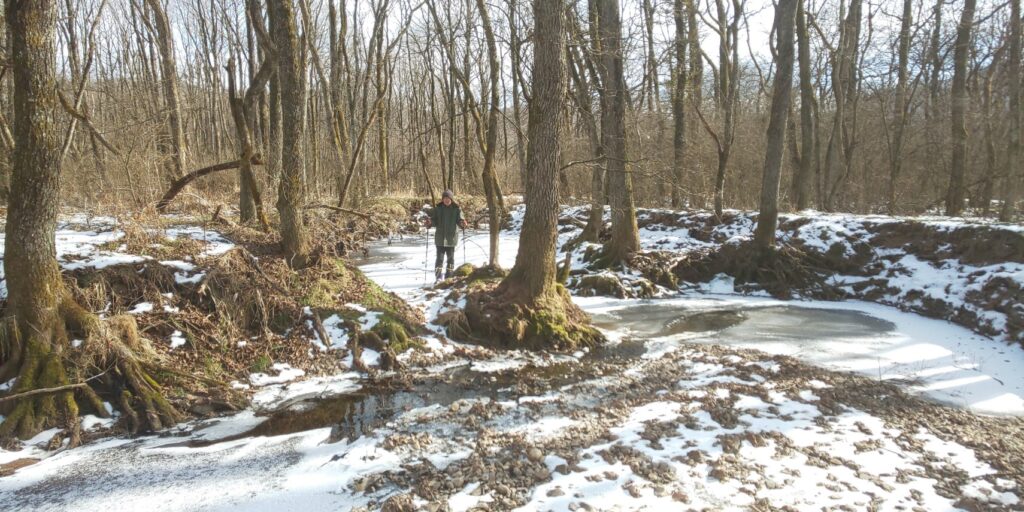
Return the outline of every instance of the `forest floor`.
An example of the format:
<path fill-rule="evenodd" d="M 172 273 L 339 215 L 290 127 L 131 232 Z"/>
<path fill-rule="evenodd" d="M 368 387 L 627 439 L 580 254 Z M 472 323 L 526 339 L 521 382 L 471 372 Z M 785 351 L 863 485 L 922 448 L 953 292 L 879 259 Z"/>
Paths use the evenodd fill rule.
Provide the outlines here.
<path fill-rule="evenodd" d="M 51 431 L 1 453 L 0 508 L 11 510 L 309 510 L 382 509 L 389 510 L 702 510 L 1018 510 L 1024 506 L 1024 353 L 1012 328 L 1018 305 L 992 289 L 1018 293 L 1024 281 L 1020 252 L 980 247 L 976 256 L 961 247 L 980 234 L 999 229 L 995 239 L 1013 242 L 1022 232 L 1013 227 L 816 214 L 784 217 L 779 238 L 806 251 L 834 252 L 836 266 L 863 257 L 864 266 L 828 276 L 827 290 L 848 289 L 843 301 L 819 301 L 822 288 L 771 290 L 793 300 L 783 300 L 709 262 L 714 252 L 750 238 L 751 217 L 738 213 L 713 226 L 706 215 L 650 210 L 640 214 L 643 250 L 650 251 L 634 270 L 612 273 L 618 286 L 594 287 L 584 260 L 587 246 L 576 247 L 570 284 L 578 301 L 610 339 L 609 345 L 573 354 L 498 352 L 449 341 L 434 320 L 460 305 L 458 288 L 431 288 L 429 245 L 423 234 L 371 245 L 366 256 L 352 260 L 372 281 L 409 302 L 428 322 L 414 346 L 398 355 L 403 371 L 382 371 L 378 352 L 362 353 L 372 375 L 353 369 L 344 319 L 370 331 L 383 315 L 363 304 L 347 304 L 349 314 L 322 319 L 332 343 L 327 347 L 311 329 L 294 329 L 283 339 L 305 348 L 262 352 L 222 371 L 254 404 L 234 414 L 194 420 L 143 438 L 103 437 L 108 422 L 83 417 L 95 440 L 78 449 L 46 451 Z M 203 274 L 237 244 L 226 231 L 169 222 L 161 229 L 175 240 L 197 240 L 191 260 L 168 260 L 133 253 L 115 222 L 73 217 L 58 232 L 58 250 L 67 272 L 110 265 L 154 263 L 174 269 L 175 282 L 203 282 Z M 148 333 L 167 355 L 191 362 L 203 343 L 179 330 L 154 329 Z M 117 306 L 170 323 L 186 306 L 173 294 Z M 485 262 L 486 233 L 473 232 L 456 254 L 474 265 Z M 500 241 L 500 264 L 511 267 L 517 246 L 518 213 Z M 973 326 L 963 315 L 955 323 L 915 313 L 938 315 L 937 300 L 984 320 Z M 565 210 L 561 242 L 576 235 L 580 209 Z M 877 226 L 891 224 L 916 235 L 886 243 Z M 245 352 L 266 341 L 251 339 L 232 342 L 229 350 Z M 656 271 L 646 261 L 673 272 L 676 287 Z M 989 293 L 989 302 L 977 301 L 972 288 Z M 877 291 L 847 283 L 867 280 Z"/>

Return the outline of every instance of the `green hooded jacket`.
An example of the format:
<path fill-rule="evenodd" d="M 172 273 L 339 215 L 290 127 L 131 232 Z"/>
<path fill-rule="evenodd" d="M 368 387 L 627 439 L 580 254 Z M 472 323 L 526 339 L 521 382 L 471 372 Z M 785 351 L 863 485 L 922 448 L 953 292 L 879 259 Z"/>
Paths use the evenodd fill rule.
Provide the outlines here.
<path fill-rule="evenodd" d="M 458 229 L 463 217 L 460 206 L 453 201 L 450 206 L 446 206 L 442 203 L 439 203 L 431 210 L 430 215 L 431 226 L 435 228 L 435 245 L 442 247 L 456 247 L 458 240 Z"/>

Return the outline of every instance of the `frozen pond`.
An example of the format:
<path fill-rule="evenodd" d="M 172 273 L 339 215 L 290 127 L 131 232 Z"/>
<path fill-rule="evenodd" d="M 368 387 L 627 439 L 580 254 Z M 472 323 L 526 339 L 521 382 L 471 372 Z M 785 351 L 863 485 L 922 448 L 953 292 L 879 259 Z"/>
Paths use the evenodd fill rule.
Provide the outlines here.
<path fill-rule="evenodd" d="M 978 413 L 1000 415 L 1024 415 L 1024 381 L 1018 370 L 1024 366 L 1024 349 L 981 336 L 949 322 L 925 318 L 887 306 L 857 301 L 780 301 L 765 297 L 718 293 L 720 285 L 701 292 L 689 292 L 664 298 L 640 300 L 593 297 L 575 299 L 613 341 L 627 338 L 644 341 L 649 357 L 686 343 L 714 343 L 787 355 L 830 369 L 855 372 L 900 383 L 910 391 Z M 433 246 L 427 247 L 423 237 L 408 238 L 374 245 L 362 268 L 373 279 L 412 302 L 424 304 L 428 314 L 437 307 L 438 298 L 427 298 L 426 287 L 432 284 Z M 456 249 L 456 261 L 477 264 L 486 262 L 487 233 L 473 231 L 464 247 Z M 500 263 L 507 268 L 513 265 L 518 242 L 516 234 L 502 233 Z"/>

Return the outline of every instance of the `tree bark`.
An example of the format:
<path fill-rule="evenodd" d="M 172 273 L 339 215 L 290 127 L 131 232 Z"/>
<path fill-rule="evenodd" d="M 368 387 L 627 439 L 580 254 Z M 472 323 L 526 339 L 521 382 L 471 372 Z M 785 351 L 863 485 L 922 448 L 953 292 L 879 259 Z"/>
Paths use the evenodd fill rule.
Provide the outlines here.
<path fill-rule="evenodd" d="M 494 168 L 495 155 L 497 146 L 498 120 L 500 113 L 500 98 L 499 94 L 500 66 L 497 56 L 497 44 L 485 0 L 476 0 L 476 4 L 481 16 L 483 30 L 485 34 L 489 67 L 490 95 L 486 126 L 486 138 L 482 176 L 485 195 L 487 199 L 489 222 L 489 265 L 498 268 L 500 226 L 504 208 L 499 207 L 497 178 Z M 565 67 L 564 50 L 559 50 L 559 61 L 553 64 L 560 67 L 561 78 L 560 91 L 565 89 Z M 563 40 L 559 47 L 564 46 L 564 23 L 557 27 Z M 557 189 L 553 191 L 557 202 Z M 556 113 L 561 110 L 551 110 Z"/>
<path fill-rule="evenodd" d="M 755 246 L 766 247 L 774 246 L 778 214 L 778 199 L 785 140 L 785 128 L 789 111 L 792 82 L 793 61 L 794 23 L 796 4 L 803 0 L 779 0 L 775 15 L 776 50 L 777 54 L 776 60 L 777 68 L 774 77 L 770 119 L 767 131 L 767 143 L 760 201 L 760 209 L 754 239 Z"/>
<path fill-rule="evenodd" d="M 620 11 L 619 0 L 598 0 L 598 31 L 600 35 L 602 52 L 601 61 L 603 91 L 602 100 L 602 145 L 605 150 L 606 171 L 609 177 L 612 224 L 612 235 L 604 250 L 608 264 L 619 264 L 625 262 L 629 256 L 639 250 L 638 231 L 632 194 L 632 180 L 626 161 L 625 126 L 626 90 L 624 78 Z"/>
<path fill-rule="evenodd" d="M 1008 155 L 1007 176 L 1005 180 L 1003 202 L 1000 212 L 999 219 L 1004 222 L 1012 222 L 1020 192 L 1020 182 L 1024 177 L 1024 172 L 1021 168 L 1022 130 L 1022 121 L 1021 100 L 1023 83 L 1021 75 L 1022 43 L 1021 0 L 1011 0 L 1011 8 L 1008 77 L 1010 96 L 1009 100 L 1010 126 L 1008 132 Z"/>
<path fill-rule="evenodd" d="M 65 293 L 56 257 L 55 236 L 59 200 L 61 107 L 57 95 L 55 25 L 58 17 L 54 0 L 6 1 L 6 20 L 11 54 L 14 151 L 11 158 L 12 168 L 5 238 L 4 268 L 8 298 L 5 314 L 12 318 L 20 336 L 5 335 L 5 359 L 0 368 L 0 380 L 6 381 L 19 371 L 23 358 L 31 349 L 28 344 L 34 342 L 46 353 L 58 358 L 67 342 L 57 311 Z"/>
<path fill-rule="evenodd" d="M 967 146 L 966 110 L 968 101 L 967 90 L 967 66 L 970 50 L 971 29 L 973 23 L 976 0 L 965 0 L 954 47 L 954 70 L 951 88 L 951 124 L 952 148 L 950 179 L 946 200 L 946 216 L 957 216 L 962 213 L 965 196 L 964 180 Z"/>
<path fill-rule="evenodd" d="M 174 51 L 174 41 L 168 17 L 165 10 L 159 0 L 145 0 L 153 12 L 160 56 L 160 63 L 162 79 L 161 83 L 166 104 L 169 133 L 171 140 L 171 158 L 173 177 L 180 178 L 184 170 L 185 146 L 185 139 L 179 99 L 176 61 Z"/>
<path fill-rule="evenodd" d="M 269 0 L 271 35 L 277 48 L 276 65 L 280 91 L 282 152 L 281 157 L 281 169 L 277 205 L 280 218 L 280 230 L 282 250 L 293 266 L 304 266 L 307 262 L 310 249 L 302 213 L 305 202 L 303 140 L 305 121 L 305 109 L 306 85 L 304 77 L 305 68 L 297 32 L 296 18 L 292 0 Z"/>
<path fill-rule="evenodd" d="M 689 72 L 687 68 L 687 57 L 689 41 L 687 35 L 688 26 L 685 0 L 674 0 L 674 9 L 675 39 L 674 45 L 676 65 L 675 85 L 672 101 L 673 125 L 674 129 L 673 144 L 673 180 L 671 194 L 671 203 L 673 208 L 681 208 L 684 203 L 682 187 L 685 181 L 687 140 L 686 136 L 687 122 L 685 112 L 689 89 Z"/>
<path fill-rule="evenodd" d="M 231 58 L 227 67 L 229 88 L 229 100 L 233 119 L 235 123 L 239 149 L 239 183 L 240 187 L 239 202 L 240 219 L 243 223 L 257 220 L 265 231 L 269 228 L 269 222 L 263 210 L 261 193 L 252 168 L 252 163 L 255 153 L 252 134 L 252 111 L 255 104 L 257 92 L 264 88 L 270 75 L 271 64 L 264 62 L 252 80 L 245 94 L 241 97 L 236 96 L 234 59 Z"/>
<path fill-rule="evenodd" d="M 557 235 L 558 202 L 557 179 L 559 157 L 562 149 L 559 128 L 559 116 L 552 113 L 561 112 L 566 86 L 565 36 L 563 2 L 552 0 L 534 0 L 535 33 L 534 62 L 531 87 L 532 98 L 529 106 L 526 191 L 525 198 L 526 208 L 515 265 L 501 286 L 518 288 L 526 302 L 535 302 L 554 293 L 556 269 L 555 258 Z"/>
<path fill-rule="evenodd" d="M 815 99 L 811 75 L 810 52 L 810 46 L 806 15 L 804 11 L 804 0 L 800 0 L 797 4 L 796 17 L 796 27 L 798 42 L 799 76 L 800 90 L 800 159 L 796 174 L 793 179 L 794 203 L 798 211 L 807 209 L 810 205 L 811 201 L 812 168 L 815 140 L 816 135 L 813 120 L 813 113 Z"/>
<path fill-rule="evenodd" d="M 904 0 L 899 36 L 898 51 L 897 85 L 893 110 L 894 122 L 890 152 L 890 177 L 888 189 L 888 208 L 889 214 L 893 215 L 897 213 L 897 188 L 902 168 L 902 151 L 905 127 L 906 127 L 909 108 L 908 91 L 908 74 L 910 39 L 910 34 L 912 23 L 912 0 Z"/>

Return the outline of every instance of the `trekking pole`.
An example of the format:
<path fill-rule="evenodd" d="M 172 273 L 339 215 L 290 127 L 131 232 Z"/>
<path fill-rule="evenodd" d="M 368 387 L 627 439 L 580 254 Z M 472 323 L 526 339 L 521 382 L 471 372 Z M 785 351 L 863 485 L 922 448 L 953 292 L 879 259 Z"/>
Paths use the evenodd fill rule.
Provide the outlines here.
<path fill-rule="evenodd" d="M 468 261 L 466 255 L 467 236 L 465 227 L 462 227 L 463 237 L 463 264 L 466 264 Z"/>
<path fill-rule="evenodd" d="M 431 227 L 427 226 L 425 237 L 425 258 L 423 268 L 424 273 L 423 278 L 423 282 L 426 283 L 427 279 L 428 270 L 429 264 L 429 240 L 430 228 Z"/>

